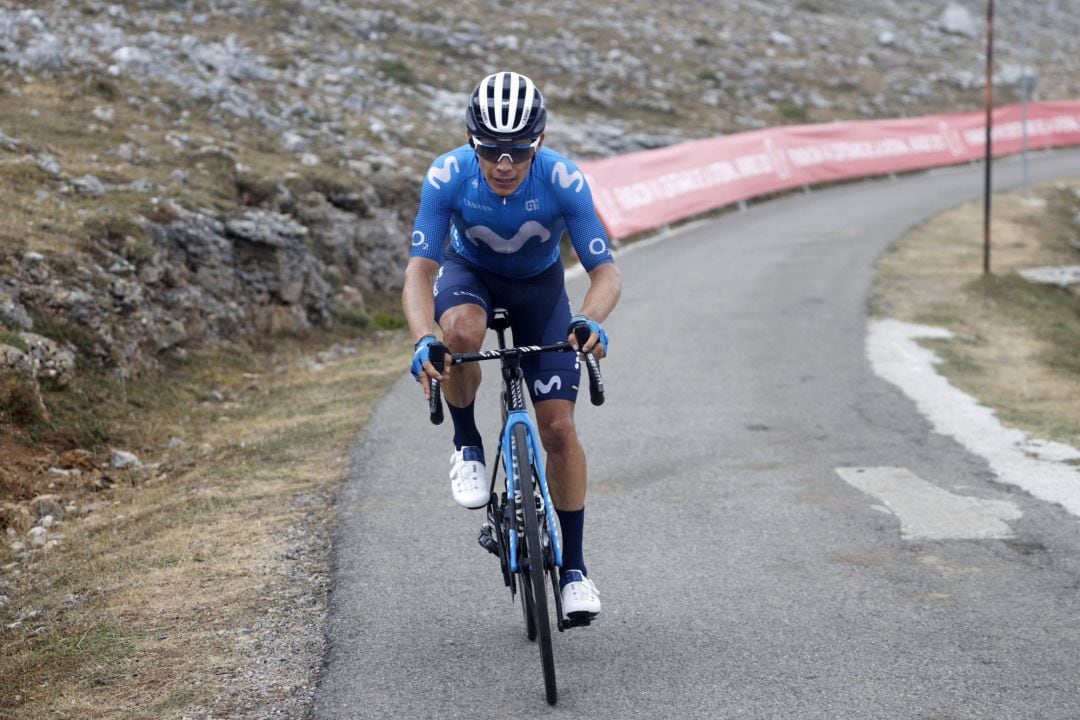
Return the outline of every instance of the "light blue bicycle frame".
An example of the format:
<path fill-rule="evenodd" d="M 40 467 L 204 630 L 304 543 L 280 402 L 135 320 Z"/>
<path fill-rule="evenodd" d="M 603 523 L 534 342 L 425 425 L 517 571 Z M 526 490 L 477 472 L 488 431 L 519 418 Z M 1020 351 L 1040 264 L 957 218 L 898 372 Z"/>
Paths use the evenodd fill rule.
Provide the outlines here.
<path fill-rule="evenodd" d="M 563 565 L 561 539 L 558 531 L 554 508 L 550 496 L 544 467 L 536 448 L 541 447 L 538 435 L 526 409 L 509 410 L 501 439 L 503 461 L 506 478 L 508 497 L 516 499 L 518 495 L 519 471 L 528 472 L 528 468 L 522 469 L 516 468 L 516 454 L 512 451 L 514 428 L 518 425 L 523 425 L 526 429 L 526 439 L 529 460 L 535 468 L 546 510 L 545 515 L 554 553 L 555 563 L 559 568 Z M 512 530 L 509 534 L 510 552 L 510 568 L 512 572 L 518 572 L 517 553 L 517 532 Z M 533 510 L 531 501 L 526 505 L 526 498 L 521 496 L 522 512 Z"/>

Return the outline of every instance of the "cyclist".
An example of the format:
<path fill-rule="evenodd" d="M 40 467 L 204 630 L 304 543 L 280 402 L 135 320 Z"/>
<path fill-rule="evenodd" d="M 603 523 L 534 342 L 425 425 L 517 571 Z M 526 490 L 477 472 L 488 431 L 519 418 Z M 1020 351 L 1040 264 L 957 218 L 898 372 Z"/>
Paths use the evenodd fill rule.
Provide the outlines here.
<path fill-rule="evenodd" d="M 445 343 L 452 352 L 476 352 L 481 346 L 495 307 L 510 311 L 514 341 L 519 345 L 541 345 L 567 340 L 578 348 L 571 329 L 584 322 L 592 332 L 581 349 L 603 358 L 609 341 L 601 324 L 617 304 L 622 283 L 584 175 L 571 160 L 543 146 L 547 114 L 542 93 L 527 76 L 502 71 L 485 77 L 471 93 L 465 115 L 468 143 L 437 157 L 426 174 L 413 231 L 411 254 L 404 276 L 403 307 L 416 343 L 411 371 L 429 396 L 431 379 L 439 377 L 455 431 L 450 473 L 452 496 L 464 508 L 484 507 L 489 499 L 483 443 L 474 419 L 474 400 L 482 376 L 477 363 L 446 369 L 441 377 L 428 360 L 437 322 Z M 560 582 L 564 611 L 570 617 L 592 617 L 600 612 L 600 597 L 587 572 L 582 549 L 587 472 L 585 455 L 575 428 L 573 413 L 580 375 L 577 353 L 550 353 L 523 358 L 522 365 L 547 459 L 551 495 L 561 524 L 564 555 Z M 565 287 L 559 242 L 566 230 L 591 283 L 578 313 L 573 315 Z"/>

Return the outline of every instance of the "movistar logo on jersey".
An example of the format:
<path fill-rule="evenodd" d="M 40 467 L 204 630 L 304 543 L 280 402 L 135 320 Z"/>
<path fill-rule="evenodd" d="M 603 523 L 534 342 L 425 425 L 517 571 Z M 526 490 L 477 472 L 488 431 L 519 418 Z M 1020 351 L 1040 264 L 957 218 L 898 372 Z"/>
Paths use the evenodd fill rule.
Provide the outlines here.
<path fill-rule="evenodd" d="M 508 254 L 516 252 L 528 242 L 532 237 L 538 237 L 541 243 L 546 242 L 551 236 L 551 232 L 542 224 L 533 219 L 522 224 L 514 236 L 508 239 L 502 237 L 489 227 L 480 225 L 468 228 L 465 233 L 467 238 L 475 244 L 484 243 L 494 251 L 501 254 Z"/>
<path fill-rule="evenodd" d="M 576 184 L 575 192 L 581 192 L 585 184 L 585 179 L 583 174 L 579 169 L 570 174 L 569 169 L 565 163 L 561 162 L 557 162 L 554 167 L 551 181 L 553 185 L 557 183 L 562 188 L 566 189 Z"/>
<path fill-rule="evenodd" d="M 438 167 L 434 165 L 428 170 L 427 177 L 428 182 L 436 189 L 441 189 L 442 184 L 448 183 L 456 172 L 460 172 L 460 167 L 456 158 L 452 156 L 448 156 L 445 160 L 442 166 Z"/>

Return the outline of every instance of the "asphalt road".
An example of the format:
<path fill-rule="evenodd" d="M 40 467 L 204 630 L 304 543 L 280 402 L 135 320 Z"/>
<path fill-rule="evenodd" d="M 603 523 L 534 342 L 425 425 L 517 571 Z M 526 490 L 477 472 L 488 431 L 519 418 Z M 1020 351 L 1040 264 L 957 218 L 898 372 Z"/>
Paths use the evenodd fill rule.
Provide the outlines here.
<path fill-rule="evenodd" d="M 620 257 L 625 295 L 610 322 L 611 356 L 604 366 L 609 402 L 599 409 L 581 402 L 577 420 L 591 460 L 585 558 L 602 594 L 604 613 L 593 626 L 554 635 L 561 702 L 552 709 L 545 705 L 538 652 L 524 637 L 520 611 L 503 588 L 496 561 L 475 544 L 481 515 L 454 506 L 446 479 L 451 430 L 430 426 L 418 387 L 407 375 L 387 394 L 353 451 L 351 471 L 340 497 L 327 658 L 316 699 L 316 718 L 699 718 L 1076 720 L 1080 715 L 1080 519 L 996 481 L 986 462 L 933 430 L 911 400 L 874 373 L 866 357 L 866 307 L 875 261 L 888 245 L 917 222 L 981 193 L 982 167 L 967 166 L 791 196 L 700 224 Z M 883 511 L 880 499 L 852 484 L 853 468 L 901 468 L 945 496 L 961 496 L 1012 507 L 1006 539 L 905 538 L 896 515 Z M 1033 181 L 1080 173 L 1080 152 L 1034 155 Z M 486 438 L 497 432 L 493 373 L 479 402 Z M 994 164 L 997 190 L 1020 183 L 1020 161 L 1014 157 Z"/>

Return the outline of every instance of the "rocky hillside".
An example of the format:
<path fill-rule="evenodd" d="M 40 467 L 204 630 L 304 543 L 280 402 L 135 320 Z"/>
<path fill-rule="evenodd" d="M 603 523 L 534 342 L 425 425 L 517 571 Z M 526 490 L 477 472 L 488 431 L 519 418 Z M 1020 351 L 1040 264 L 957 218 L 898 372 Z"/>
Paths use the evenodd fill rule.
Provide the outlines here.
<path fill-rule="evenodd" d="M 485 73 L 509 67 L 529 74 L 542 86 L 552 111 L 549 145 L 581 157 L 594 157 L 775 124 L 899 116 L 971 109 L 982 103 L 984 3 L 935 0 L 751 0 L 593 3 L 480 0 L 436 4 L 411 0 L 126 0 L 44 0 L 30 4 L 0 0 L 0 365 L 62 384 L 77 367 L 108 368 L 124 376 L 147 371 L 206 342 L 241 340 L 339 323 L 365 324 L 371 297 L 398 285 L 421 171 L 432 156 L 463 140 L 462 111 L 467 91 Z M 1024 76 L 1040 99 L 1080 97 L 1080 19 L 1071 0 L 1026 3 L 1029 69 L 1020 68 L 1020 3 L 1001 3 L 996 21 L 997 100 L 1011 103 Z"/>

